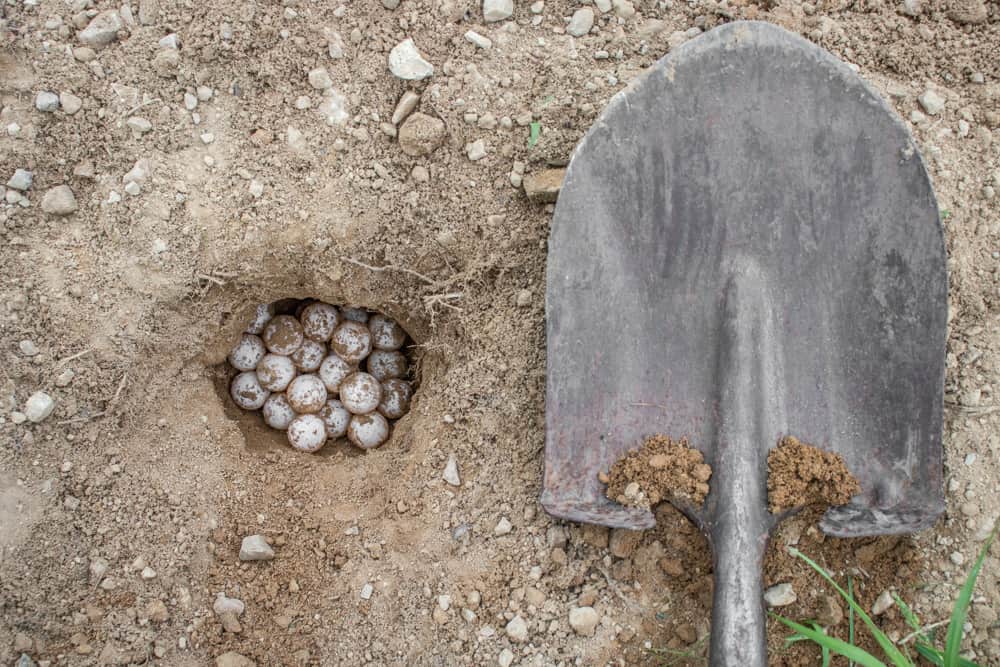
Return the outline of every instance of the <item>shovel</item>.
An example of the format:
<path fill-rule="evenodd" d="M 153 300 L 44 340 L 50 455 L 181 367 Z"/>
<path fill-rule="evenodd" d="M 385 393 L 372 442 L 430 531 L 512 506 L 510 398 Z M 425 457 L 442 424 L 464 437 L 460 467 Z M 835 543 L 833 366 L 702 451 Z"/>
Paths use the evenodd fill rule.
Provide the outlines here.
<path fill-rule="evenodd" d="M 674 50 L 614 99 L 574 152 L 553 218 L 547 264 L 547 384 L 545 468 L 541 503 L 551 515 L 569 520 L 637 530 L 654 526 L 652 512 L 610 502 L 597 475 L 653 433 L 687 437 L 713 467 L 710 491 L 703 507 L 679 506 L 708 536 L 713 551 L 715 580 L 710 655 L 712 666 L 767 664 L 761 569 L 769 534 L 786 514 L 771 515 L 767 505 L 767 453 L 786 434 L 840 454 L 862 489 L 847 505 L 828 509 L 820 525 L 827 534 L 842 537 L 912 532 L 929 526 L 943 510 L 941 441 L 947 297 L 944 242 L 936 202 L 922 159 L 901 120 L 847 65 L 799 37 L 766 23 L 736 22 L 712 30 Z"/>

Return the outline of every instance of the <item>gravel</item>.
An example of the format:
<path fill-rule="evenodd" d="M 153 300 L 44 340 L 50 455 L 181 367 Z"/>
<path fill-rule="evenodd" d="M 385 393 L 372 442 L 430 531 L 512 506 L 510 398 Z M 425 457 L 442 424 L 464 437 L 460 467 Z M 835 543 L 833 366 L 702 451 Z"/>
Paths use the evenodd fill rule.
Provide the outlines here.
<path fill-rule="evenodd" d="M 484 140 L 480 139 L 465 145 L 465 148 L 468 159 L 472 161 L 478 161 L 486 157 L 487 152 Z"/>
<path fill-rule="evenodd" d="M 566 29 L 569 34 L 575 37 L 581 37 L 589 33 L 594 23 L 594 11 L 588 7 L 577 9 L 573 15 Z"/>
<path fill-rule="evenodd" d="M 388 58 L 388 65 L 391 73 L 398 78 L 405 80 L 421 80 L 432 76 L 434 72 L 434 66 L 423 58 L 410 37 L 395 46 L 390 52 Z"/>
<path fill-rule="evenodd" d="M 514 8 L 513 0 L 484 0 L 483 5 L 483 15 L 486 22 L 495 22 L 504 20 L 512 16 Z"/>
<path fill-rule="evenodd" d="M 391 124 L 397 125 L 407 118 L 415 109 L 420 100 L 420 95 L 413 91 L 407 89 L 400 98 L 395 108 L 391 118 Z"/>
<path fill-rule="evenodd" d="M 35 100 L 35 107 L 38 111 L 45 112 L 54 112 L 58 110 L 60 105 L 59 96 L 55 93 L 47 91 L 42 91 L 37 94 Z"/>
<path fill-rule="evenodd" d="M 275 555 L 273 550 L 263 535 L 257 534 L 245 537 L 242 542 L 238 558 L 242 561 L 261 561 L 272 560 Z"/>
<path fill-rule="evenodd" d="M 482 49 L 490 49 L 492 46 L 492 41 L 488 38 L 472 30 L 468 30 L 464 35 L 464 38 L 471 43 Z"/>
<path fill-rule="evenodd" d="M 65 92 L 61 92 L 59 95 L 59 104 L 64 112 L 68 115 L 75 115 L 82 107 L 83 102 L 81 98 L 71 93 Z"/>
<path fill-rule="evenodd" d="M 928 90 L 918 97 L 918 102 L 927 114 L 933 116 L 941 112 L 945 107 L 945 99 L 939 94 L 932 90 Z"/>
<path fill-rule="evenodd" d="M 213 604 L 213 611 L 218 615 L 229 613 L 239 616 L 245 611 L 245 605 L 241 599 L 227 597 L 224 593 L 219 593 L 216 598 Z"/>
<path fill-rule="evenodd" d="M 569 624 L 576 634 L 589 637 L 594 635 L 596 628 L 600 621 L 600 614 L 592 607 L 587 606 L 583 607 L 574 607 L 569 610 Z"/>
<path fill-rule="evenodd" d="M 308 81 L 311 86 L 318 90 L 325 90 L 333 86 L 333 82 L 326 68 L 321 67 L 311 70 L 308 74 Z"/>
<path fill-rule="evenodd" d="M 500 536 L 509 534 L 512 530 L 512 525 L 510 521 L 505 517 L 501 517 L 501 518 L 496 525 L 494 531 L 495 535 Z"/>
<path fill-rule="evenodd" d="M 883 591 L 877 598 L 872 607 L 872 615 L 878 616 L 884 613 L 894 605 L 894 601 L 890 591 Z"/>
<path fill-rule="evenodd" d="M 457 461 L 454 455 L 449 455 L 447 463 L 443 472 L 442 477 L 449 485 L 456 487 L 462 486 L 458 468 Z"/>
<path fill-rule="evenodd" d="M 16 169 L 12 177 L 6 182 L 6 187 L 21 191 L 26 191 L 31 188 L 33 177 L 33 173 L 30 171 L 22 169 Z"/>
<path fill-rule="evenodd" d="M 782 583 L 773 586 L 765 590 L 763 597 L 765 602 L 768 607 L 777 607 L 790 605 L 796 601 L 797 597 L 790 583 Z"/>
<path fill-rule="evenodd" d="M 78 40 L 86 46 L 99 49 L 104 47 L 116 40 L 118 31 L 124 27 L 121 18 L 116 10 L 107 10 L 97 14 L 90 22 L 85 29 L 78 33 Z"/>
<path fill-rule="evenodd" d="M 517 615 L 509 621 L 505 627 L 505 634 L 513 641 L 519 643 L 523 643 L 528 641 L 529 635 L 527 623 L 520 615 Z"/>
<path fill-rule="evenodd" d="M 411 115 L 403 122 L 399 129 L 398 136 L 399 145 L 403 152 L 411 156 L 417 157 L 430 154 L 443 143 L 446 135 L 446 130 L 443 120 L 418 112 Z"/>
<path fill-rule="evenodd" d="M 41 203 L 42 210 L 47 213 L 60 216 L 65 216 L 73 213 L 78 210 L 78 204 L 71 188 L 67 185 L 63 184 L 48 189 L 44 194 Z"/>
<path fill-rule="evenodd" d="M 52 413 L 55 407 L 55 401 L 46 393 L 42 391 L 37 391 L 28 398 L 23 411 L 29 420 L 34 423 L 38 423 L 49 417 Z"/>
<path fill-rule="evenodd" d="M 556 202 L 565 174 L 565 169 L 548 169 L 526 175 L 522 179 L 523 186 L 528 199 L 533 203 L 543 204 Z"/>

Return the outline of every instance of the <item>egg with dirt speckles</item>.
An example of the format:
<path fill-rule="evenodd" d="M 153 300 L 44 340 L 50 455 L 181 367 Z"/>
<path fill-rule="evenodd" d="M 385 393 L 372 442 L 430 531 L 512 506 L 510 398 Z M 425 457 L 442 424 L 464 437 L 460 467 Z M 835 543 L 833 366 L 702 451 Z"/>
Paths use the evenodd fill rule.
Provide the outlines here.
<path fill-rule="evenodd" d="M 318 376 L 311 374 L 297 376 L 288 387 L 286 395 L 291 406 L 297 413 L 302 414 L 319 412 L 327 401 L 328 395 L 326 388 Z"/>
<path fill-rule="evenodd" d="M 348 426 L 347 435 L 350 442 L 363 449 L 370 449 L 378 447 L 388 439 L 389 433 L 389 426 L 387 420 L 380 414 L 375 412 L 370 414 L 352 416 Z"/>
<path fill-rule="evenodd" d="M 349 363 L 356 364 L 368 356 L 372 350 L 371 333 L 364 324 L 349 320 L 341 323 L 335 330 L 330 341 L 330 347 L 336 354 Z"/>
<path fill-rule="evenodd" d="M 272 428 L 279 430 L 286 430 L 291 422 L 297 415 L 289 403 L 286 396 L 280 393 L 275 393 L 268 397 L 261 410 L 265 423 Z"/>
<path fill-rule="evenodd" d="M 325 386 L 330 394 L 338 394 L 340 385 L 345 378 L 358 370 L 356 366 L 350 364 L 339 357 L 335 354 L 331 354 L 326 357 L 320 366 L 318 373 Z"/>
<path fill-rule="evenodd" d="M 411 384 L 401 379 L 391 379 L 382 383 L 382 397 L 377 409 L 384 416 L 389 419 L 399 419 L 409 411 L 412 394 Z"/>
<path fill-rule="evenodd" d="M 323 343 L 328 341 L 340 320 L 340 316 L 336 307 L 322 302 L 314 302 L 303 309 L 300 319 L 306 338 Z"/>
<path fill-rule="evenodd" d="M 320 366 L 327 353 L 326 346 L 322 343 L 306 338 L 298 349 L 289 356 L 298 370 L 305 372 L 315 372 Z"/>
<path fill-rule="evenodd" d="M 235 376 L 231 384 L 231 395 L 235 403 L 240 407 L 246 410 L 257 410 L 262 407 L 270 394 L 268 390 L 261 386 L 256 373 L 252 371 L 246 371 Z"/>
<path fill-rule="evenodd" d="M 262 336 L 265 345 L 269 351 L 275 354 L 290 355 L 300 347 L 304 339 L 304 335 L 301 324 L 293 317 L 289 315 L 278 315 L 269 321 L 264 328 Z"/>
<path fill-rule="evenodd" d="M 313 414 L 302 414 L 292 420 L 287 429 L 287 435 L 290 445 L 297 450 L 310 453 L 318 451 L 325 443 L 327 439 L 326 427 L 322 419 Z"/>
<path fill-rule="evenodd" d="M 372 375 L 362 372 L 356 372 L 344 379 L 340 386 L 340 399 L 344 406 L 353 414 L 366 414 L 375 411 L 381 399 L 381 387 L 379 383 Z"/>
<path fill-rule="evenodd" d="M 284 355 L 266 354 L 257 365 L 256 371 L 262 386 L 270 391 L 277 392 L 285 391 L 297 374 L 294 364 L 290 358 Z"/>
<path fill-rule="evenodd" d="M 259 336 L 251 334 L 243 333 L 241 337 L 240 341 L 233 347 L 229 355 L 228 360 L 233 367 L 240 371 L 253 371 L 266 353 L 266 349 L 262 340 Z"/>
<path fill-rule="evenodd" d="M 381 314 L 373 314 L 368 321 L 368 326 L 371 332 L 373 341 L 373 345 L 376 349 L 389 351 L 397 350 L 403 346 L 406 338 L 406 334 L 402 327 L 393 320 Z"/>
<path fill-rule="evenodd" d="M 259 304 L 256 309 L 254 315 L 246 329 L 246 333 L 260 335 L 263 331 L 266 325 L 275 315 L 275 309 L 273 304 Z"/>
<path fill-rule="evenodd" d="M 376 349 L 367 357 L 366 366 L 369 373 L 381 382 L 391 379 L 404 377 L 407 372 L 407 361 L 404 355 L 398 351 L 388 351 Z"/>
<path fill-rule="evenodd" d="M 339 400 L 334 399 L 330 399 L 319 413 L 320 418 L 323 419 L 327 429 L 327 434 L 330 439 L 335 439 L 343 437 L 346 433 L 351 416 L 351 414 L 342 404 Z"/>

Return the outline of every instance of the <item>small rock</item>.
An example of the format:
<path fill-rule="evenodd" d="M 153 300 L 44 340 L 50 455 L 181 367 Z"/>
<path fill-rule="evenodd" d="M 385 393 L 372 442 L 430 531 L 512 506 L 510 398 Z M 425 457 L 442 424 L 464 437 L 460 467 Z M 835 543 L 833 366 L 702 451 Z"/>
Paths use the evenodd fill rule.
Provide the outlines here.
<path fill-rule="evenodd" d="M 556 203 L 565 174 L 566 169 L 548 169 L 523 176 L 523 187 L 530 202 L 537 203 Z"/>
<path fill-rule="evenodd" d="M 311 70 L 308 74 L 308 81 L 311 86 L 318 90 L 325 90 L 333 86 L 333 82 L 326 68 L 321 67 Z"/>
<path fill-rule="evenodd" d="M 877 598 L 872 608 L 872 615 L 878 616 L 884 613 L 895 604 L 890 591 L 887 590 L 882 592 Z"/>
<path fill-rule="evenodd" d="M 612 0 L 612 5 L 616 15 L 624 19 L 628 19 L 634 16 L 636 13 L 633 3 L 628 0 Z"/>
<path fill-rule="evenodd" d="M 495 535 L 500 536 L 509 534 L 512 530 L 512 525 L 510 521 L 505 517 L 501 517 L 501 518 L 496 525 L 494 531 Z"/>
<path fill-rule="evenodd" d="M 41 391 L 37 391 L 28 398 L 23 411 L 29 420 L 34 423 L 40 422 L 50 416 L 54 409 L 55 403 L 53 399 L 47 394 Z"/>
<path fill-rule="evenodd" d="M 180 52 L 176 49 L 161 49 L 153 59 L 153 68 L 159 76 L 166 78 L 172 77 L 176 75 L 178 71 L 180 63 Z"/>
<path fill-rule="evenodd" d="M 90 47 L 100 49 L 117 39 L 117 32 L 123 28 L 123 23 L 118 12 L 114 10 L 106 10 L 97 14 L 90 22 L 85 29 L 78 33 L 78 38 L 81 43 Z"/>
<path fill-rule="evenodd" d="M 319 113 L 325 117 L 328 125 L 344 125 L 350 117 L 348 109 L 348 101 L 346 97 L 334 88 L 330 88 L 325 91 L 325 97 L 318 107 Z"/>
<path fill-rule="evenodd" d="M 790 583 L 781 583 L 766 589 L 763 596 L 767 606 L 772 607 L 786 606 L 795 602 L 797 597 Z"/>
<path fill-rule="evenodd" d="M 158 46 L 162 49 L 171 49 L 175 50 L 179 48 L 179 39 L 177 33 L 171 33 L 159 39 Z"/>
<path fill-rule="evenodd" d="M 586 606 L 584 607 L 572 607 L 569 612 L 569 624 L 576 634 L 589 637 L 594 635 L 596 628 L 600 621 L 600 614 L 592 607 Z"/>
<path fill-rule="evenodd" d="M 951 0 L 950 7 L 947 16 L 956 23 L 964 25 L 969 24 L 981 24 L 987 21 L 989 14 L 986 3 L 982 0 Z"/>
<path fill-rule="evenodd" d="M 517 294 L 515 301 L 516 305 L 523 308 L 531 305 L 532 295 L 531 290 L 525 289 L 521 289 Z"/>
<path fill-rule="evenodd" d="M 514 661 L 515 657 L 514 653 L 507 648 L 504 648 L 500 653 L 498 657 L 498 664 L 502 667 L 510 667 Z"/>
<path fill-rule="evenodd" d="M 80 62 L 91 62 L 96 59 L 97 55 L 95 50 L 88 47 L 77 47 L 73 49 L 73 57 Z"/>
<path fill-rule="evenodd" d="M 504 20 L 512 16 L 514 9 L 514 5 L 513 0 L 483 0 L 483 15 L 486 22 L 495 22 Z"/>
<path fill-rule="evenodd" d="M 939 94 L 932 90 L 928 90 L 918 97 L 918 102 L 927 114 L 934 116 L 941 112 L 945 106 L 945 99 Z"/>
<path fill-rule="evenodd" d="M 132 116 L 126 122 L 127 126 L 135 132 L 136 134 L 141 135 L 151 131 L 152 125 L 150 121 L 142 117 Z"/>
<path fill-rule="evenodd" d="M 148 159 L 139 159 L 134 165 L 132 169 L 123 176 L 122 181 L 125 184 L 135 182 L 141 185 L 145 183 L 151 172 L 151 167 Z"/>
<path fill-rule="evenodd" d="M 256 663 L 252 660 L 236 652 L 231 651 L 217 656 L 215 662 L 217 667 L 256 667 Z"/>
<path fill-rule="evenodd" d="M 184 104 L 185 108 L 189 111 L 193 111 L 197 108 L 199 101 L 196 95 L 189 92 L 184 93 Z"/>
<path fill-rule="evenodd" d="M 398 139 L 400 147 L 407 155 L 416 157 L 430 154 L 443 143 L 446 135 L 445 125 L 440 119 L 421 113 L 414 113 L 407 118 L 399 128 Z"/>
<path fill-rule="evenodd" d="M 36 94 L 35 106 L 38 111 L 45 112 L 53 112 L 59 109 L 60 102 L 58 94 L 47 91 L 42 91 Z"/>
<path fill-rule="evenodd" d="M 451 595 L 439 595 L 437 599 L 439 608 L 443 611 L 447 612 L 449 610 L 451 603 Z"/>
<path fill-rule="evenodd" d="M 913 17 L 918 17 L 922 12 L 922 0 L 903 0 L 902 10 L 904 14 Z"/>
<path fill-rule="evenodd" d="M 36 356 L 39 352 L 37 347 L 31 340 L 21 340 L 18 345 L 20 353 L 24 356 L 29 357 Z"/>
<path fill-rule="evenodd" d="M 685 571 L 683 564 L 679 559 L 675 559 L 664 557 L 659 560 L 658 564 L 661 570 L 666 574 L 673 577 L 679 577 L 683 575 Z"/>
<path fill-rule="evenodd" d="M 411 178 L 418 183 L 425 183 L 429 182 L 430 174 L 426 167 L 418 165 L 411 170 Z"/>
<path fill-rule="evenodd" d="M 151 567 L 146 566 L 142 569 L 140 577 L 145 580 L 150 580 L 156 578 L 157 574 Z"/>
<path fill-rule="evenodd" d="M 408 90 L 403 93 L 396 106 L 391 119 L 392 125 L 398 125 L 410 115 L 416 107 L 420 99 L 420 95 L 412 90 Z"/>
<path fill-rule="evenodd" d="M 462 486 L 456 459 L 454 455 L 449 455 L 447 463 L 442 475 L 442 477 L 449 485 L 457 487 Z"/>
<path fill-rule="evenodd" d="M 245 609 L 245 605 L 240 599 L 227 597 L 224 593 L 219 593 L 216 598 L 213 604 L 213 609 L 216 614 L 221 615 L 228 612 L 238 616 L 242 615 Z"/>
<path fill-rule="evenodd" d="M 240 561 L 249 561 L 272 560 L 275 554 L 263 535 L 257 534 L 245 537 L 242 542 L 239 554 Z"/>
<path fill-rule="evenodd" d="M 81 178 L 92 179 L 96 177 L 96 168 L 92 160 L 87 159 L 82 161 L 74 167 L 73 175 Z"/>
<path fill-rule="evenodd" d="M 410 37 L 395 46 L 390 52 L 388 58 L 388 65 L 392 74 L 398 78 L 405 80 L 421 80 L 432 76 L 434 71 L 433 65 L 423 58 Z"/>
<path fill-rule="evenodd" d="M 75 115 L 82 107 L 82 99 L 68 92 L 61 92 L 59 96 L 59 103 L 63 111 L 68 115 Z"/>
<path fill-rule="evenodd" d="M 165 604 L 163 601 L 157 599 L 150 602 L 147 606 L 146 611 L 146 615 L 151 621 L 159 623 L 167 621 L 169 618 L 169 613 Z"/>
<path fill-rule="evenodd" d="M 14 667 L 37 667 L 37 664 L 29 655 L 22 653 L 19 659 L 14 663 Z"/>
<path fill-rule="evenodd" d="M 468 159 L 472 161 L 478 161 L 485 157 L 487 154 L 485 143 L 482 139 L 480 139 L 473 142 L 466 144 L 465 148 Z"/>
<path fill-rule="evenodd" d="M 360 597 L 364 600 L 368 600 L 372 597 L 374 590 L 373 586 L 369 583 L 365 583 L 362 588 L 360 592 Z"/>
<path fill-rule="evenodd" d="M 953 564 L 957 566 L 962 566 L 965 562 L 965 555 L 958 551 L 950 553 L 950 559 Z"/>
<path fill-rule="evenodd" d="M 505 627 L 505 631 L 508 637 L 514 642 L 523 643 L 528 641 L 529 636 L 527 624 L 520 615 L 516 615 Z"/>
<path fill-rule="evenodd" d="M 571 35 L 575 37 L 581 37 L 589 33 L 593 26 L 594 20 L 594 11 L 588 7 L 584 7 L 576 10 L 571 18 L 566 30 Z"/>
<path fill-rule="evenodd" d="M 331 59 L 338 60 L 345 57 L 344 43 L 341 35 L 336 31 L 328 29 L 324 31 L 327 40 L 328 54 Z"/>
<path fill-rule="evenodd" d="M 196 95 L 199 101 L 204 102 L 210 101 L 214 94 L 214 91 L 210 86 L 200 85 L 196 87 Z"/>
<path fill-rule="evenodd" d="M 33 180 L 33 172 L 22 169 L 16 169 L 12 177 L 6 182 L 6 187 L 21 191 L 26 191 L 31 188 Z"/>
<path fill-rule="evenodd" d="M 638 547 L 643 535 L 642 531 L 614 528 L 611 532 L 609 540 L 609 549 L 614 556 L 624 559 L 632 556 Z"/>
<path fill-rule="evenodd" d="M 33 645 L 32 639 L 22 632 L 19 632 L 15 635 L 13 648 L 16 653 L 23 653 L 31 650 Z"/>
<path fill-rule="evenodd" d="M 249 191 L 251 195 L 255 198 L 261 197 L 264 191 L 264 184 L 256 179 L 251 179 L 249 186 Z"/>
<path fill-rule="evenodd" d="M 597 8 L 602 14 L 611 11 L 612 7 L 612 0 L 595 0 L 594 4 Z"/>
<path fill-rule="evenodd" d="M 492 41 L 488 38 L 474 31 L 470 30 L 463 35 L 465 39 L 479 48 L 484 49 L 490 49 L 492 46 Z"/>
<path fill-rule="evenodd" d="M 838 625 L 843 619 L 843 611 L 836 596 L 830 595 L 826 595 L 821 599 L 817 613 L 817 619 L 823 626 L 832 627 Z"/>
<path fill-rule="evenodd" d="M 78 205 L 73 192 L 69 186 L 64 184 L 48 189 L 43 196 L 41 204 L 42 210 L 47 213 L 55 215 L 64 216 L 69 215 L 78 210 Z"/>
<path fill-rule="evenodd" d="M 226 632 L 237 634 L 242 632 L 242 626 L 239 622 L 235 613 L 231 612 L 226 612 L 218 615 L 221 624 Z"/>

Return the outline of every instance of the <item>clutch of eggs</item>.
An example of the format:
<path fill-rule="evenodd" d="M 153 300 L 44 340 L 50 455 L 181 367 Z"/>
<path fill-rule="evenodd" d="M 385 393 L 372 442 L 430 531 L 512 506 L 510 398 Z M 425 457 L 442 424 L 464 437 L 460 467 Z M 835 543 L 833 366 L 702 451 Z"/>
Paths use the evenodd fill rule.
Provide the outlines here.
<path fill-rule="evenodd" d="M 290 312 L 278 312 L 274 304 L 259 305 L 248 327 L 227 358 L 237 372 L 230 385 L 230 393 L 237 406 L 248 411 L 261 410 L 266 425 L 286 432 L 291 447 L 304 452 L 316 452 L 328 441 L 346 436 L 354 445 L 366 449 L 378 447 L 388 439 L 392 422 L 408 412 L 412 395 L 407 357 L 401 352 L 407 334 L 395 321 L 381 314 L 354 307 L 340 307 L 317 301 L 302 301 Z"/>

